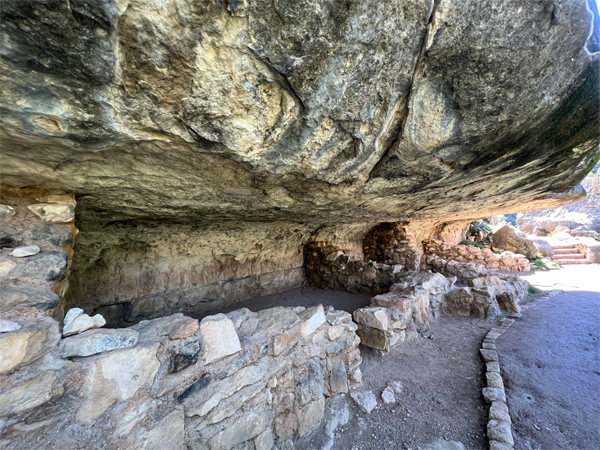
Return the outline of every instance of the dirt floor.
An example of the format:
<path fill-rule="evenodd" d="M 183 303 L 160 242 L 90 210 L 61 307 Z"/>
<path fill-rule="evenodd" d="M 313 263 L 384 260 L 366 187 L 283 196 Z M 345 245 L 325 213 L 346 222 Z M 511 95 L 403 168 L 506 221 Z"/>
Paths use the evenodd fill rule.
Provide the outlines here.
<path fill-rule="evenodd" d="M 497 341 L 498 351 L 513 424 L 516 450 L 535 450 L 570 449 L 585 450 L 600 449 L 600 294 L 596 292 L 577 292 L 564 293 L 535 305 L 524 313 L 522 318 L 514 323 Z M 559 277 L 565 277 L 565 271 Z M 562 280 L 563 284 L 570 281 Z"/>
<path fill-rule="evenodd" d="M 349 396 L 340 397 L 331 402 L 329 418 L 323 421 L 319 429 L 297 442 L 296 448 L 305 450 L 324 449 L 354 450 L 363 449 L 417 449 L 424 448 L 440 439 L 461 442 L 466 449 L 487 449 L 486 433 L 487 411 L 481 396 L 484 380 L 484 365 L 479 356 L 479 347 L 485 335 L 494 325 L 494 321 L 454 316 L 442 316 L 419 340 L 400 343 L 384 356 L 376 351 L 361 346 L 363 383 L 354 389 L 359 391 L 372 390 L 377 398 L 377 407 L 369 414 L 360 410 Z M 401 394 L 396 396 L 398 403 L 385 404 L 380 395 L 390 381 L 399 381 L 402 386 Z M 445 443 L 447 449 L 459 448 Z"/>

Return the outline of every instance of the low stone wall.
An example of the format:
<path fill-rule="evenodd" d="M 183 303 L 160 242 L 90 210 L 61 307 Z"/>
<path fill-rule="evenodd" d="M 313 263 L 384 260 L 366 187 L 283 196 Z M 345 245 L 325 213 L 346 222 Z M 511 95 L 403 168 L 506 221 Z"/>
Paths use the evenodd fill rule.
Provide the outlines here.
<path fill-rule="evenodd" d="M 292 448 L 294 440 L 312 430 L 324 415 L 325 397 L 347 392 L 350 385 L 361 380 L 359 342 L 350 314 L 342 311 L 326 311 L 321 306 L 308 309 L 278 307 L 254 313 L 246 309 L 206 317 L 201 322 L 179 314 L 140 323 L 126 329 L 94 329 L 61 339 L 58 322 L 48 317 L 20 322 L 20 329 L 0 334 L 0 447 L 8 449 L 27 448 L 63 449 L 69 448 L 240 449 Z"/>
<path fill-rule="evenodd" d="M 425 256 L 437 256 L 448 261 L 455 261 L 461 263 L 474 263 L 482 265 L 487 269 L 502 272 L 518 272 L 530 270 L 529 260 L 523 255 L 517 254 L 507 251 L 497 254 L 486 248 L 479 248 L 475 246 L 460 245 L 450 246 L 444 245 L 442 241 L 436 240 L 424 241 Z M 432 270 L 433 268 L 428 258 L 424 258 L 424 264 L 421 269 Z"/>
<path fill-rule="evenodd" d="M 600 263 L 600 241 L 589 239 L 582 242 L 575 242 L 574 247 L 578 249 L 579 253 L 584 254 L 586 259 L 593 263 Z"/>
<path fill-rule="evenodd" d="M 27 318 L 49 315 L 62 319 L 63 298 L 68 288 L 68 276 L 73 253 L 74 237 L 77 233 L 74 223 L 75 211 L 75 200 L 73 195 L 61 191 L 30 188 L 19 188 L 3 185 L 0 189 L 0 319 Z"/>
<path fill-rule="evenodd" d="M 353 259 L 338 247 L 329 242 L 314 242 L 305 246 L 304 257 L 307 281 L 311 286 L 322 289 L 340 290 L 352 293 L 356 292 L 374 295 L 386 292 L 392 284 L 400 280 L 401 274 L 404 270 L 403 265 L 392 265 L 363 260 Z"/>

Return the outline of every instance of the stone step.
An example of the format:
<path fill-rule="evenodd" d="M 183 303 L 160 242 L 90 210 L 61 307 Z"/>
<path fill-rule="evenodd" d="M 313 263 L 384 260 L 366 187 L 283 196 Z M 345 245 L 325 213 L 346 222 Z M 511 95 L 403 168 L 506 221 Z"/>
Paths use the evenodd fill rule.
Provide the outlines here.
<path fill-rule="evenodd" d="M 591 264 L 591 261 L 588 259 L 571 259 L 569 260 L 558 260 L 559 264 L 561 265 L 565 265 L 584 264 Z"/>
<path fill-rule="evenodd" d="M 573 245 L 551 245 L 552 249 L 569 249 L 576 248 Z"/>
<path fill-rule="evenodd" d="M 558 260 L 567 259 L 585 259 L 585 255 L 583 254 L 578 253 L 575 253 L 571 254 L 561 254 L 555 255 L 554 259 Z"/>
<path fill-rule="evenodd" d="M 565 249 L 553 249 L 555 255 L 556 254 L 565 254 L 578 253 L 578 250 L 575 248 L 569 248 Z"/>

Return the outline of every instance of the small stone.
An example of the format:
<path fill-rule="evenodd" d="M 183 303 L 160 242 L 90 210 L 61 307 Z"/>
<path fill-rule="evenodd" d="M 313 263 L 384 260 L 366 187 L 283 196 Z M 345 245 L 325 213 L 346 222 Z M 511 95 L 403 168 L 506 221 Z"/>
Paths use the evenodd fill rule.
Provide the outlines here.
<path fill-rule="evenodd" d="M 306 337 L 310 335 L 326 321 L 323 306 L 319 305 L 320 306 L 309 308 L 299 315 L 303 321 L 300 325 L 300 329 L 302 337 Z"/>
<path fill-rule="evenodd" d="M 499 401 L 494 401 L 491 405 L 489 412 L 489 418 L 492 419 L 505 421 L 510 423 L 511 419 L 507 405 L 503 402 Z"/>
<path fill-rule="evenodd" d="M 20 325 L 16 322 L 10 320 L 0 319 L 0 333 L 3 333 L 17 330 L 21 328 L 21 325 Z"/>
<path fill-rule="evenodd" d="M 498 361 L 498 356 L 496 350 L 484 349 L 480 349 L 480 353 L 485 362 L 496 361 Z"/>
<path fill-rule="evenodd" d="M 464 446 L 461 442 L 455 441 L 451 441 L 440 439 L 430 444 L 428 444 L 422 447 L 422 450 L 465 450 Z"/>
<path fill-rule="evenodd" d="M 200 345 L 197 340 L 188 343 L 172 353 L 171 358 L 169 369 L 168 373 L 175 373 L 180 371 L 192 365 L 196 364 L 198 357 L 200 353 Z"/>
<path fill-rule="evenodd" d="M 17 247 L 22 244 L 22 238 L 19 232 L 14 226 L 0 225 L 0 248 L 12 248 Z"/>
<path fill-rule="evenodd" d="M 198 331 L 199 327 L 199 323 L 197 319 L 185 318 L 189 320 L 187 320 L 176 328 L 173 332 L 169 334 L 169 340 L 178 340 L 185 339 L 192 336 Z"/>
<path fill-rule="evenodd" d="M 63 336 L 65 337 L 73 335 L 82 333 L 88 330 L 93 329 L 99 328 L 105 325 L 107 323 L 101 314 L 97 314 L 92 317 L 86 314 L 82 314 L 71 320 L 68 324 L 63 327 Z"/>
<path fill-rule="evenodd" d="M 339 310 L 335 310 L 326 314 L 326 319 L 328 323 L 334 326 L 349 322 L 351 321 L 352 317 L 348 312 Z"/>
<path fill-rule="evenodd" d="M 63 324 L 63 328 L 66 328 L 70 326 L 70 325 L 76 318 L 81 316 L 84 312 L 84 310 L 80 308 L 71 308 L 67 313 L 64 318 Z"/>
<path fill-rule="evenodd" d="M 482 391 L 486 403 L 491 403 L 495 401 L 501 401 L 506 403 L 506 398 L 504 390 L 500 388 L 492 387 L 485 387 Z"/>
<path fill-rule="evenodd" d="M 46 222 L 59 223 L 64 223 L 73 222 L 75 217 L 75 209 L 73 205 L 67 204 L 59 204 L 43 203 L 28 206 L 28 209 L 38 216 L 40 218 Z"/>
<path fill-rule="evenodd" d="M 499 333 L 493 332 L 489 332 L 486 337 L 486 339 L 495 341 L 496 340 L 502 335 Z"/>
<path fill-rule="evenodd" d="M 482 348 L 485 349 L 489 349 L 496 350 L 496 345 L 488 342 L 485 342 L 482 344 Z"/>
<path fill-rule="evenodd" d="M 118 349 L 133 347 L 137 344 L 139 334 L 137 331 L 128 329 L 94 329 L 61 340 L 59 348 L 62 358 L 79 357 L 83 357 Z"/>
<path fill-rule="evenodd" d="M 391 381 L 393 382 L 388 382 L 387 387 L 388 388 L 392 390 L 395 395 L 396 396 L 401 395 L 402 391 L 402 385 L 400 381 Z"/>
<path fill-rule="evenodd" d="M 332 326 L 328 328 L 327 332 L 329 340 L 334 341 L 339 338 L 343 335 L 345 331 L 345 327 L 343 326 Z"/>
<path fill-rule="evenodd" d="M 487 429 L 488 439 L 503 442 L 510 445 L 514 445 L 514 442 L 511 429 L 510 423 L 503 421 L 495 420 L 491 420 L 488 422 Z"/>
<path fill-rule="evenodd" d="M 32 256 L 40 252 L 40 248 L 36 245 L 30 245 L 32 246 L 20 247 L 15 249 L 11 252 L 11 256 L 19 258 L 23 257 Z"/>
<path fill-rule="evenodd" d="M 389 387 L 386 387 L 382 393 L 381 397 L 385 404 L 395 403 L 397 401 L 396 400 L 393 389 Z"/>
<path fill-rule="evenodd" d="M 270 389 L 272 389 L 276 387 L 278 382 L 276 377 L 273 377 L 268 381 L 267 386 Z"/>
<path fill-rule="evenodd" d="M 486 363 L 486 371 L 489 372 L 495 372 L 500 373 L 500 369 L 499 364 L 497 361 L 491 361 Z"/>
<path fill-rule="evenodd" d="M 298 306 L 293 309 L 293 311 L 297 314 L 299 314 L 305 311 L 306 309 L 307 308 L 302 306 Z"/>
<path fill-rule="evenodd" d="M 489 443 L 489 450 L 513 450 L 514 446 L 507 444 L 506 443 L 494 440 L 490 440 Z"/>
<path fill-rule="evenodd" d="M 350 396 L 356 403 L 359 407 L 363 411 L 370 414 L 372 410 L 376 407 L 377 403 L 376 398 L 372 391 L 357 391 L 351 393 Z"/>
<path fill-rule="evenodd" d="M 495 372 L 486 372 L 486 376 L 487 384 L 488 387 L 495 387 L 504 389 L 502 378 L 499 373 Z"/>
<path fill-rule="evenodd" d="M 0 222 L 5 222 L 5 223 L 9 222 L 11 218 L 15 215 L 15 210 L 11 206 L 5 205 L 0 205 Z"/>
<path fill-rule="evenodd" d="M 214 315 L 205 317 L 201 322 L 199 328 L 204 341 L 204 361 L 208 364 L 223 358 L 224 357 L 241 351 L 241 345 L 232 321 L 221 313 Z"/>
<path fill-rule="evenodd" d="M 361 368 L 356 368 L 350 375 L 349 379 L 355 383 L 361 383 L 362 381 L 362 373 L 360 369 Z"/>

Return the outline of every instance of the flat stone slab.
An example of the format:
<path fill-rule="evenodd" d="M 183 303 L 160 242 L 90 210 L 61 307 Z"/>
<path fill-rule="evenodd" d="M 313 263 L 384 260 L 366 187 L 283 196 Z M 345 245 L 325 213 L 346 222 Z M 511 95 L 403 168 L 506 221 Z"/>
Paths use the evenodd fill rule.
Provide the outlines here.
<path fill-rule="evenodd" d="M 241 345 L 233 323 L 228 317 L 221 313 L 214 315 L 205 317 L 201 322 L 199 327 L 204 343 L 204 361 L 208 364 L 224 357 L 241 351 Z"/>
<path fill-rule="evenodd" d="M 63 329 L 63 336 L 65 337 L 73 335 L 82 333 L 88 330 L 93 329 L 99 328 L 105 325 L 106 322 L 102 315 L 97 314 L 92 317 L 86 314 L 81 314 L 74 319 L 69 322 Z"/>
<path fill-rule="evenodd" d="M 310 335 L 326 321 L 323 306 L 319 304 L 319 306 L 310 308 L 301 313 L 300 316 L 303 321 L 300 325 L 300 329 L 302 337 L 306 337 Z"/>
<path fill-rule="evenodd" d="M 497 350 L 487 349 L 480 349 L 480 353 L 485 362 L 496 361 L 498 361 L 498 355 L 496 351 Z"/>
<path fill-rule="evenodd" d="M 503 442 L 510 445 L 514 445 L 514 442 L 512 434 L 511 427 L 510 423 L 504 421 L 496 420 L 489 420 L 487 428 L 488 439 Z"/>
<path fill-rule="evenodd" d="M 350 396 L 355 402 L 359 407 L 363 411 L 370 414 L 375 407 L 376 407 L 377 403 L 376 397 L 372 391 L 359 391 L 350 393 Z"/>
<path fill-rule="evenodd" d="M 137 343 L 139 335 L 138 331 L 127 329 L 94 329 L 61 340 L 59 348 L 62 358 L 79 357 L 84 357 L 113 350 L 134 347 Z"/>
<path fill-rule="evenodd" d="M 506 397 L 504 389 L 493 387 L 487 387 L 482 390 L 483 395 L 486 403 L 492 403 L 496 401 L 500 401 L 506 404 Z"/>
<path fill-rule="evenodd" d="M 0 319 L 0 333 L 3 333 L 17 330 L 21 328 L 21 325 L 20 325 L 16 322 L 10 320 Z"/>
<path fill-rule="evenodd" d="M 75 208 L 69 204 L 61 204 L 43 203 L 28 206 L 29 211 L 30 210 L 40 218 L 46 222 L 61 223 L 73 222 L 75 217 Z"/>
<path fill-rule="evenodd" d="M 40 248 L 36 245 L 30 245 L 32 246 L 20 247 L 15 249 L 11 252 L 11 256 L 19 258 L 23 257 L 32 256 L 40 252 Z"/>

